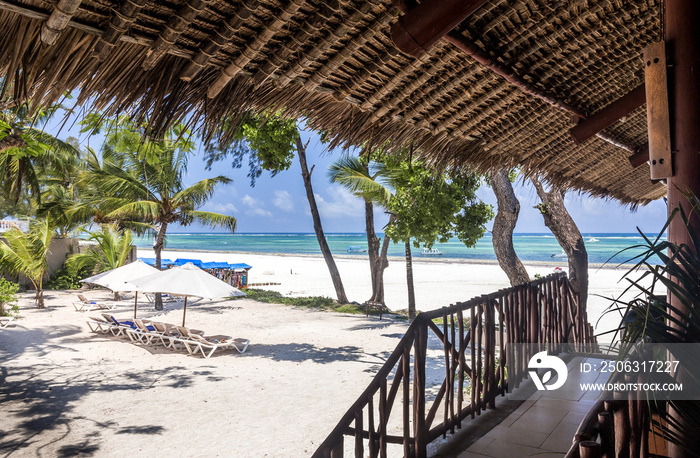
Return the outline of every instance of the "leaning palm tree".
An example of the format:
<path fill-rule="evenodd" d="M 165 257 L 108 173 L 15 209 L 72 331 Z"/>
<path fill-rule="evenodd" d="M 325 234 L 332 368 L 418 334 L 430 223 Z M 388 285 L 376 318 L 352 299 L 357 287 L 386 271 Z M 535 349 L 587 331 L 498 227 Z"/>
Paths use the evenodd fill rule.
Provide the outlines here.
<path fill-rule="evenodd" d="M 18 229 L 12 229 L 4 233 L 4 237 L 7 243 L 0 243 L 0 268 L 6 273 L 13 275 L 24 275 L 32 284 L 36 292 L 36 302 L 38 308 L 44 308 L 43 287 L 43 282 L 48 273 L 48 257 L 50 245 L 54 234 L 54 229 L 50 219 L 40 220 L 31 220 L 28 233 L 24 233 Z"/>
<path fill-rule="evenodd" d="M 388 250 L 389 238 L 385 235 L 380 251 L 379 241 L 374 230 L 374 221 L 373 208 L 375 204 L 385 209 L 393 195 L 386 182 L 390 176 L 385 164 L 380 161 L 372 162 L 371 167 L 364 159 L 347 155 L 329 166 L 329 177 L 331 182 L 338 183 L 358 197 L 363 198 L 365 202 L 365 216 L 369 258 L 372 281 L 372 293 L 371 302 L 384 302 L 383 281 L 383 272 L 388 266 L 387 254 Z M 392 215 L 390 221 L 394 221 Z"/>
<path fill-rule="evenodd" d="M 131 230 L 118 231 L 115 225 L 105 225 L 98 231 L 90 232 L 89 240 L 96 242 L 96 245 L 81 253 L 76 254 L 68 258 L 67 264 L 75 266 L 78 270 L 87 267 L 91 267 L 93 275 L 99 273 L 118 268 L 126 264 L 132 247 L 133 237 Z M 114 300 L 119 300 L 119 292 L 114 291 Z"/>
<path fill-rule="evenodd" d="M 125 222 L 152 225 L 156 234 L 154 248 L 157 268 L 161 268 L 161 254 L 164 247 L 167 230 L 171 224 L 180 224 L 184 226 L 197 222 L 206 226 L 221 227 L 234 233 L 237 220 L 232 216 L 196 210 L 210 198 L 218 185 L 230 183 L 230 178 L 219 176 L 202 180 L 186 188 L 183 177 L 186 171 L 189 147 L 181 147 L 183 131 L 176 127 L 163 141 L 150 141 L 147 146 L 148 156 L 137 150 L 105 149 L 102 163 L 95 156 L 91 158 L 87 169 L 79 181 L 92 193 L 75 211 L 83 211 L 87 208 L 97 208 L 103 218 Z M 162 309 L 162 304 L 157 294 L 156 309 Z"/>

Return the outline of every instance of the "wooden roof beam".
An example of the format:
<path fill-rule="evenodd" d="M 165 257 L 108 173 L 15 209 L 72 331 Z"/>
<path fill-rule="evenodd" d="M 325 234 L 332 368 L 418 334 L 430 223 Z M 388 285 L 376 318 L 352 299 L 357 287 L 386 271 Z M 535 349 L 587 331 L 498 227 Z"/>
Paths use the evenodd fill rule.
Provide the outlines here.
<path fill-rule="evenodd" d="M 42 26 L 40 36 L 42 42 L 48 45 L 54 45 L 64 29 L 69 25 L 69 23 L 81 4 L 81 0 L 59 0 L 48 18 Z"/>
<path fill-rule="evenodd" d="M 391 37 L 398 49 L 414 57 L 418 57 L 425 52 L 435 43 L 481 7 L 488 0 L 425 0 L 400 18 L 391 28 Z M 399 6 L 400 10 L 406 8 L 405 4 Z"/>
<path fill-rule="evenodd" d="M 268 22 L 265 28 L 241 53 L 238 57 L 223 70 L 219 77 L 209 88 L 206 96 L 211 99 L 216 97 L 235 76 L 242 71 L 245 66 L 257 56 L 260 52 L 269 42 L 283 27 L 300 8 L 304 4 L 305 0 L 291 0 L 283 10 L 275 18 Z"/>
<path fill-rule="evenodd" d="M 580 120 L 577 125 L 570 130 L 571 135 L 577 144 L 582 143 L 616 122 L 644 104 L 646 102 L 645 85 L 643 84 L 589 117 L 585 119 Z"/>
<path fill-rule="evenodd" d="M 260 5 L 260 0 L 254 0 L 250 2 L 241 4 L 234 14 L 225 21 L 222 28 L 216 31 L 183 70 L 180 75 L 180 79 L 187 82 L 191 81 L 208 63 L 211 58 L 225 45 L 232 39 L 235 33 L 249 18 L 253 16 Z"/>
<path fill-rule="evenodd" d="M 648 145 L 643 147 L 636 151 L 633 155 L 628 158 L 630 165 L 634 168 L 638 167 L 649 161 L 649 150 Z"/>
<path fill-rule="evenodd" d="M 118 11 L 113 9 L 113 15 L 99 42 L 95 46 L 93 53 L 96 58 L 100 61 L 104 61 L 111 52 L 123 35 L 129 31 L 136 18 L 147 0 L 127 0 Z"/>
<path fill-rule="evenodd" d="M 168 49 L 173 46 L 178 38 L 187 27 L 208 4 L 210 0 L 191 0 L 182 6 L 171 18 L 163 31 L 159 37 L 153 44 L 142 64 L 142 68 L 146 71 L 150 70 L 155 66 L 162 56 L 166 54 Z"/>

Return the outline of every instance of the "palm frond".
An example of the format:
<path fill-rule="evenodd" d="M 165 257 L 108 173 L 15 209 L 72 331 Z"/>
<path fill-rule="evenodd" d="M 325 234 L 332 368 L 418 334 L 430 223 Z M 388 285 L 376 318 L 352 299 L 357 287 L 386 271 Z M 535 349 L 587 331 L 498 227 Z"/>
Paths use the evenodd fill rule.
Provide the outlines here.
<path fill-rule="evenodd" d="M 190 222 L 197 222 L 206 226 L 215 227 L 220 227 L 234 233 L 237 225 L 237 221 L 235 217 L 212 212 L 200 211 L 192 211 L 183 213 L 183 220 Z"/>

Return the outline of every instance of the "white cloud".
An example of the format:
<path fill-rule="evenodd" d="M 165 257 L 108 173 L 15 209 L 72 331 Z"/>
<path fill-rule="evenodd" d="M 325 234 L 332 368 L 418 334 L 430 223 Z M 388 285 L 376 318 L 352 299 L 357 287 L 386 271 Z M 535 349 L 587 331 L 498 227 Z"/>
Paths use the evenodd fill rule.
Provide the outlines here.
<path fill-rule="evenodd" d="M 250 195 L 246 194 L 242 199 L 243 204 L 251 208 L 254 208 L 264 206 L 263 202 L 250 196 Z"/>
<path fill-rule="evenodd" d="M 201 209 L 202 211 L 206 211 L 219 213 L 223 214 L 232 215 L 238 211 L 236 207 L 231 203 L 221 203 L 207 202 Z"/>
<path fill-rule="evenodd" d="M 264 208 L 264 203 L 261 201 L 250 196 L 251 195 L 246 194 L 242 199 L 243 204 L 250 208 L 244 212 L 247 216 L 265 217 L 271 217 L 274 215 Z"/>
<path fill-rule="evenodd" d="M 290 212 L 294 211 L 294 205 L 291 194 L 289 192 L 282 190 L 277 190 L 274 192 L 275 196 L 273 200 L 273 205 L 285 212 Z"/>
<path fill-rule="evenodd" d="M 246 215 L 252 216 L 263 217 L 272 217 L 273 215 L 272 213 L 262 208 L 254 208 L 245 211 Z"/>
<path fill-rule="evenodd" d="M 343 218 L 364 217 L 364 201 L 343 188 L 337 187 L 329 187 L 326 191 L 328 200 L 324 199 L 321 195 L 315 193 L 318 208 L 322 218 L 336 219 Z"/>

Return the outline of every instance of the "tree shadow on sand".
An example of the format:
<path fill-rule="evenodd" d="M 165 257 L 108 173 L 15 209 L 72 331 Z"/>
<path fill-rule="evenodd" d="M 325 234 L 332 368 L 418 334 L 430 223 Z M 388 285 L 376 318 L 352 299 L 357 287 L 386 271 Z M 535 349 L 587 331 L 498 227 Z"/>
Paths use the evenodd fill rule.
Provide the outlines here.
<path fill-rule="evenodd" d="M 38 455 L 56 456 L 99 455 L 100 444 L 113 435 L 124 435 L 123 440 L 132 440 L 139 436 L 162 434 L 165 430 L 164 426 L 138 423 L 126 425 L 75 414 L 74 410 L 88 394 L 98 392 L 112 392 L 148 389 L 156 383 L 173 388 L 187 388 L 193 385 L 197 379 L 206 378 L 211 375 L 208 370 L 193 371 L 190 367 L 176 366 L 145 372 L 127 372 L 116 375 L 103 372 L 91 365 L 81 364 L 81 361 L 73 361 L 59 366 L 48 363 L 40 365 L 0 367 L 0 402 L 3 414 L 3 427 L 0 431 L 0 456 L 33 452 Z M 92 433 L 86 436 L 82 434 L 76 439 L 75 425 L 86 423 L 93 423 Z"/>
<path fill-rule="evenodd" d="M 318 364 L 327 364 L 337 362 L 358 362 L 375 365 L 385 360 L 388 354 L 384 352 L 376 353 L 367 353 L 362 348 L 355 346 L 327 347 L 319 347 L 315 345 L 307 343 L 290 343 L 286 344 L 259 344 L 254 346 L 254 351 L 251 356 L 267 358 L 277 361 L 285 361 L 298 362 L 311 361 Z"/>

